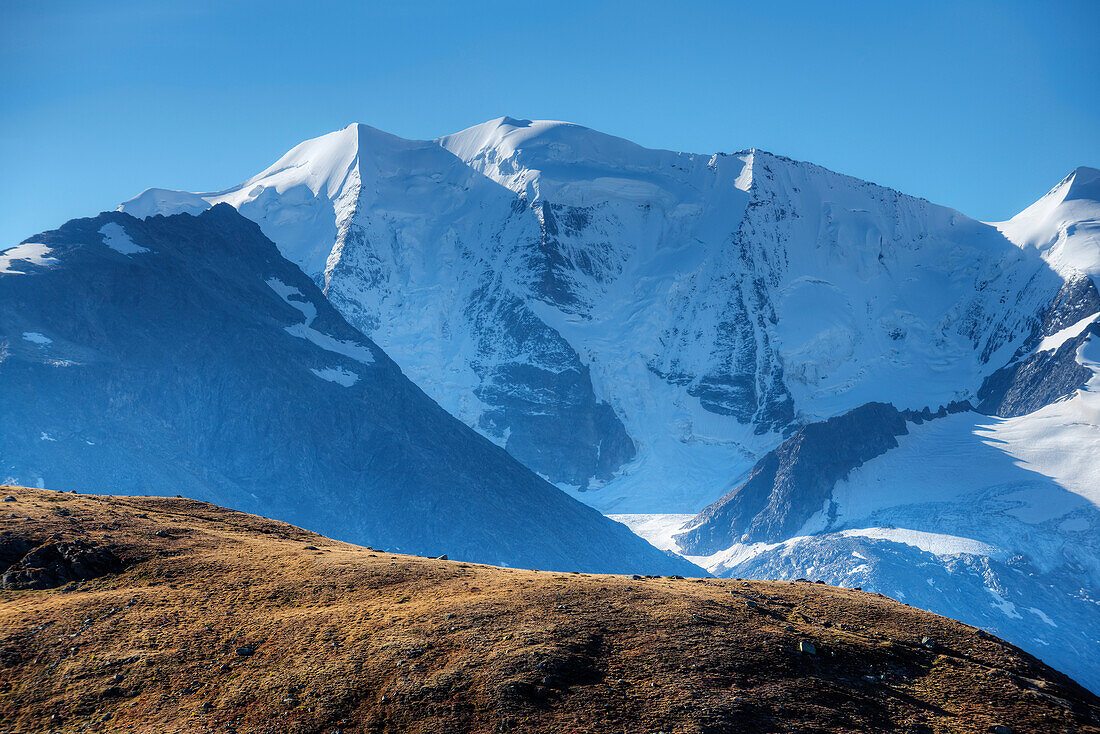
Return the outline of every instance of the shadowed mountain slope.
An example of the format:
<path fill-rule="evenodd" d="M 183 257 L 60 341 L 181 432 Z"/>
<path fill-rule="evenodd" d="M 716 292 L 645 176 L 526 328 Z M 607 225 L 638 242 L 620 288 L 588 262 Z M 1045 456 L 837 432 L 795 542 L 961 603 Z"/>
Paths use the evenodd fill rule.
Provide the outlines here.
<path fill-rule="evenodd" d="M 26 484 L 90 491 L 189 495 L 299 523 L 333 536 L 395 550 L 525 567 L 596 571 L 688 573 L 696 568 L 682 559 L 657 551 L 623 527 L 562 493 L 447 413 L 410 382 L 380 348 L 347 323 L 306 276 L 282 256 L 256 225 L 223 204 L 202 213 L 140 220 L 119 212 L 74 221 L 5 252 L 0 280 L 0 415 L 0 476 Z"/>

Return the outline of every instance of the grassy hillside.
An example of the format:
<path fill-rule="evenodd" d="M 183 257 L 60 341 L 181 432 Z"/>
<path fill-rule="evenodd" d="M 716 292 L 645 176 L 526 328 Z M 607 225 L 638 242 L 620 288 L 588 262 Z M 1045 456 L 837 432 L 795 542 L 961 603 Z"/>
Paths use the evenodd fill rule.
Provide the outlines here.
<path fill-rule="evenodd" d="M 809 583 L 605 576 L 516 570 L 385 553 L 326 539 L 296 527 L 190 500 L 94 496 L 6 486 L 0 493 L 15 498 L 0 504 L 0 569 L 7 568 L 0 596 L 0 731 L 239 732 L 659 732 L 899 731 L 972 732 L 1100 731 L 1100 699 L 1016 648 L 972 628 L 872 594 Z"/>

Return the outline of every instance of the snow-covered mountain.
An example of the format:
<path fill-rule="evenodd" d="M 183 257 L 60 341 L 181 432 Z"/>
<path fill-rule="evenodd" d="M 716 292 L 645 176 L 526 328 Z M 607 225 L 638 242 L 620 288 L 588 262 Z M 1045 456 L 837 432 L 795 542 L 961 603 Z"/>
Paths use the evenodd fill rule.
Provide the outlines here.
<path fill-rule="evenodd" d="M 448 414 L 409 381 L 383 351 L 341 317 L 309 278 L 282 256 L 254 223 L 224 204 L 201 213 L 139 220 L 119 212 L 74 221 L 0 253 L 0 480 L 55 489 L 183 495 L 290 521 L 340 538 L 396 551 L 542 569 L 689 574 L 696 567 L 653 548 L 628 530 L 544 482 L 496 446 Z"/>
<path fill-rule="evenodd" d="M 1063 280 L 1063 286 L 1012 358 L 985 379 L 971 404 L 953 404 L 938 412 L 901 410 L 875 402 L 801 429 L 758 462 L 746 480 L 694 518 L 668 518 L 664 523 L 626 518 L 662 547 L 679 550 L 719 575 L 779 578 L 813 577 L 848 586 L 859 585 L 996 632 L 1067 671 L 1094 689 L 1100 688 L 1100 597 L 1100 297 L 1095 286 L 1100 266 L 1097 232 L 1100 219 L 1100 173 L 1079 168 L 1032 207 L 998 228 L 1022 248 L 1038 251 Z"/>
<path fill-rule="evenodd" d="M 694 155 L 652 150 L 575 125 L 502 118 L 435 141 L 407 141 L 358 124 L 304 143 L 243 185 L 213 195 L 149 190 L 121 207 L 139 218 L 228 202 L 252 220 L 322 288 L 341 313 L 383 347 L 429 395 L 536 471 L 563 486 L 586 490 L 581 498 L 602 510 L 620 512 L 696 512 L 720 495 L 791 428 L 877 400 L 914 408 L 943 405 L 972 395 L 987 373 L 1008 360 L 1062 284 L 1033 248 L 1018 248 L 997 229 L 923 200 L 756 150 L 730 155 Z"/>
<path fill-rule="evenodd" d="M 883 591 L 993 630 L 1098 687 L 1097 614 L 1100 417 L 1095 401 L 1095 315 L 1100 309 L 1100 173 L 1090 168 L 1076 170 L 1036 204 L 1006 223 L 981 223 L 947 207 L 760 150 L 704 156 L 651 149 L 568 123 L 501 118 L 434 141 L 408 141 L 359 124 L 301 144 L 260 174 L 227 191 L 197 194 L 151 189 L 120 207 L 139 218 L 229 203 L 258 225 L 323 291 L 342 315 L 377 342 L 435 400 L 533 469 L 603 512 L 615 513 L 659 546 L 687 554 L 718 574 L 817 577 Z"/>

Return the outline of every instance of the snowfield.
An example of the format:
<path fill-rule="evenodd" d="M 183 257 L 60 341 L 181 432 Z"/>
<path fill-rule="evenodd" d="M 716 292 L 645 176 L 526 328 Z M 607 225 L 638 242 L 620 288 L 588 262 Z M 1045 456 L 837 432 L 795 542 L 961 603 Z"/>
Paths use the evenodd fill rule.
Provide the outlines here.
<path fill-rule="evenodd" d="M 43 244 L 33 243 L 23 243 L 0 252 L 0 274 L 26 274 L 25 270 L 19 270 L 20 263 L 25 263 L 39 267 L 46 267 L 58 261 L 50 256 L 51 249 Z"/>

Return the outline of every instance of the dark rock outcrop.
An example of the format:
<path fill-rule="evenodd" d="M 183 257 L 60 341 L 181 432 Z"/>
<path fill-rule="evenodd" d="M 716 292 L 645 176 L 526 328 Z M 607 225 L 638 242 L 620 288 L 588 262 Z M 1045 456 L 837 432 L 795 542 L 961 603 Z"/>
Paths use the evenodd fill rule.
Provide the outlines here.
<path fill-rule="evenodd" d="M 1044 316 L 1041 324 L 1039 336 L 1049 336 L 1078 322 L 1085 317 L 1100 312 L 1100 293 L 1090 277 L 1083 275 L 1067 279 Z M 1030 348 L 1035 348 L 1033 342 Z"/>
<path fill-rule="evenodd" d="M 4 531 L 0 536 L 0 572 L 5 571 L 22 558 L 34 547 L 34 543 L 23 537 L 14 534 L 10 531 Z"/>
<path fill-rule="evenodd" d="M 589 370 L 563 336 L 536 317 L 527 304 L 490 282 L 473 292 L 466 314 L 475 327 L 477 357 L 471 366 L 482 382 L 474 392 L 486 408 L 477 426 L 488 435 L 503 441 L 507 451 L 525 465 L 554 481 L 586 488 L 591 478 L 609 480 L 617 469 L 635 455 L 635 446 L 612 407 L 596 399 Z M 500 356 L 522 354 L 520 359 Z"/>
<path fill-rule="evenodd" d="M 681 547 L 690 555 L 707 555 L 729 547 L 740 539 L 744 542 L 775 542 L 789 537 L 814 513 L 822 508 L 835 483 L 861 464 L 897 446 L 896 436 L 907 434 L 906 416 L 891 405 L 882 403 L 868 403 L 841 416 L 804 426 L 777 448 L 763 457 L 754 467 L 747 481 L 699 514 L 697 527 L 677 537 Z"/>
<path fill-rule="evenodd" d="M 792 536 L 814 514 L 823 508 L 836 483 L 865 462 L 898 446 L 896 437 L 907 434 L 906 422 L 918 424 L 973 409 L 968 401 L 955 401 L 934 411 L 927 407 L 920 410 L 898 410 L 890 404 L 870 402 L 843 415 L 802 427 L 776 449 L 765 455 L 753 468 L 748 480 L 701 512 L 691 530 L 676 537 L 688 555 L 707 555 L 729 547 L 737 542 L 778 542 Z"/>
<path fill-rule="evenodd" d="M 1092 378 L 1092 371 L 1075 360 L 1080 346 L 1092 336 L 1100 336 L 1100 324 L 1092 323 L 1076 336 L 1063 342 L 1057 350 L 1037 352 L 1020 361 L 1001 368 L 986 379 L 978 392 L 978 411 L 1002 417 L 1014 417 L 1028 414 L 1070 395 L 1085 385 Z"/>
<path fill-rule="evenodd" d="M 45 589 L 59 587 L 69 583 L 94 579 L 108 574 L 117 573 L 123 570 L 123 562 L 108 548 L 94 546 L 79 540 L 74 541 L 49 543 L 36 547 L 9 567 L 0 580 L 0 587 L 11 589 Z"/>
<path fill-rule="evenodd" d="M 1012 361 L 987 377 L 977 392 L 979 403 L 977 408 L 980 412 L 1001 417 L 1014 417 L 1030 413 L 1074 393 L 1091 378 L 1091 371 L 1076 361 L 1076 351 L 1090 336 L 1100 333 L 1100 325 L 1093 323 L 1076 336 L 1063 342 L 1056 350 L 1036 351 L 1043 339 L 1071 326 L 1092 315 L 1100 313 L 1100 293 L 1090 277 L 1083 275 L 1067 278 L 1028 339 L 1016 353 Z"/>

